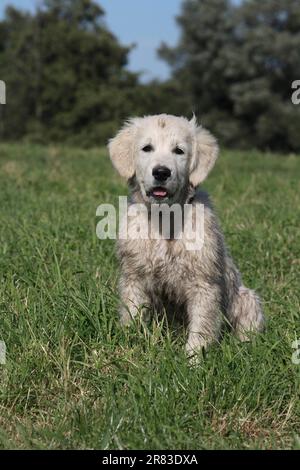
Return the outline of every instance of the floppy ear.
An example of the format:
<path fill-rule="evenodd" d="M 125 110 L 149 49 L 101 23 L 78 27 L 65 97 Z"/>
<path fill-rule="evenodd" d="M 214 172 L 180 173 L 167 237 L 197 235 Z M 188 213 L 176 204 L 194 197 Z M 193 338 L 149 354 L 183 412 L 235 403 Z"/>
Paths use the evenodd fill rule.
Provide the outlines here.
<path fill-rule="evenodd" d="M 114 138 L 109 141 L 108 147 L 111 160 L 114 166 L 121 176 L 127 179 L 131 178 L 134 174 L 135 171 L 134 166 L 134 148 L 135 126 L 129 122 L 120 130 Z"/>
<path fill-rule="evenodd" d="M 207 176 L 213 167 L 215 163 L 218 156 L 219 150 L 217 142 L 213 135 L 205 129 L 201 127 L 197 127 L 196 132 L 193 153 L 191 163 L 190 182 L 195 186 L 201 183 Z"/>

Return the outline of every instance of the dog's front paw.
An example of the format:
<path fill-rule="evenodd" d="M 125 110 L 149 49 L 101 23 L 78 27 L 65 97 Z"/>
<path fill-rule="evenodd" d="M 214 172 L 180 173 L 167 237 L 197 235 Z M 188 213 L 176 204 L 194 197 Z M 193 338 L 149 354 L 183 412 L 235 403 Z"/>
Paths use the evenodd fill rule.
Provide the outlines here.
<path fill-rule="evenodd" d="M 150 307 L 147 305 L 142 305 L 139 307 L 131 307 L 133 308 L 122 307 L 119 312 L 120 322 L 122 326 L 127 326 L 131 324 L 133 322 L 149 322 L 151 317 Z"/>
<path fill-rule="evenodd" d="M 190 336 L 185 347 L 186 353 L 190 363 L 193 364 L 197 364 L 200 362 L 204 355 L 204 353 L 208 345 L 204 338 L 203 338 L 199 335 L 194 334 L 191 338 Z"/>

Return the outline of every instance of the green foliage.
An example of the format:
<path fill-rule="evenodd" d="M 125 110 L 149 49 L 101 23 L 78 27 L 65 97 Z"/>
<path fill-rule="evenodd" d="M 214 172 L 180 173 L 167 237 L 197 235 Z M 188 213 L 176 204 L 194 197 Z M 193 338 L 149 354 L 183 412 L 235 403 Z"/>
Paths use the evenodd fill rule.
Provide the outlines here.
<path fill-rule="evenodd" d="M 177 47 L 160 46 L 159 55 L 171 65 L 172 77 L 165 82 L 154 81 L 142 85 L 138 75 L 127 70 L 127 62 L 131 47 L 122 46 L 105 24 L 104 10 L 94 0 L 44 0 L 32 15 L 11 7 L 7 9 L 5 18 L 0 23 L 0 78 L 7 83 L 7 104 L 0 108 L 0 138 L 4 140 L 25 139 L 38 142 L 66 142 L 73 145 L 88 146 L 103 144 L 110 138 L 125 119 L 132 115 L 167 113 L 191 116 L 194 111 L 203 124 L 210 128 L 225 145 L 238 147 L 298 151 L 300 147 L 300 107 L 291 103 L 291 83 L 300 77 L 300 17 L 299 0 L 246 0 L 237 5 L 228 0 L 184 0 L 178 22 L 182 34 Z"/>
<path fill-rule="evenodd" d="M 162 44 L 160 55 L 171 65 L 174 75 L 189 99 L 190 106 L 195 108 L 205 124 L 212 129 L 225 144 L 233 146 L 271 148 L 269 149 L 300 150 L 300 135 L 299 131 L 300 109 L 291 103 L 291 83 L 300 76 L 300 12 L 298 0 L 247 0 L 235 6 L 228 0 L 185 0 L 178 21 L 182 34 L 178 47 L 172 48 Z"/>
<path fill-rule="evenodd" d="M 56 141 L 69 140 L 77 144 L 84 144 L 105 142 L 115 129 L 118 122 L 132 113 L 137 77 L 126 70 L 127 56 L 130 49 L 120 45 L 113 34 L 109 32 L 104 23 L 102 9 L 95 3 L 90 0 L 62 1 L 46 0 L 34 15 L 24 14 L 12 8 L 7 9 L 5 20 L 1 23 L 2 49 L 0 53 L 0 75 L 7 83 L 7 105 L 5 109 L 3 138 L 19 138 L 24 136 L 44 141 Z"/>
<path fill-rule="evenodd" d="M 118 265 L 113 241 L 99 241 L 95 235 L 97 205 L 104 202 L 117 203 L 117 196 L 127 192 L 112 168 L 106 151 L 97 149 L 87 151 L 75 148 L 0 144 L 0 192 L 1 202 L 0 251 L 0 339 L 7 344 L 7 364 L 0 367 L 0 448 L 67 449 L 97 448 L 152 449 L 282 449 L 299 447 L 300 411 L 299 391 L 300 381 L 300 366 L 292 363 L 293 341 L 300 338 L 299 313 L 299 265 L 300 261 L 299 222 L 300 195 L 299 191 L 300 161 L 298 157 L 246 152 L 223 153 L 207 185 L 221 219 L 227 242 L 248 286 L 259 290 L 268 320 L 267 332 L 250 344 L 242 344 L 227 333 L 221 343 L 212 347 L 198 367 L 190 367 L 184 353 L 185 331 L 176 324 L 170 326 L 153 321 L 148 327 L 136 324 L 125 331 L 119 326 L 117 311 L 117 281 Z"/>

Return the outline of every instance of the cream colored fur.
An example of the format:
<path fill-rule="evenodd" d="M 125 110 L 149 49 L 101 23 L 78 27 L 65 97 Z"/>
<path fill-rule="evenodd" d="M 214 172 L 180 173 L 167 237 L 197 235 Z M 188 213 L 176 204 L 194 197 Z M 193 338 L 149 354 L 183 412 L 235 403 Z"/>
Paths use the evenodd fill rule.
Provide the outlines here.
<path fill-rule="evenodd" d="M 196 206 L 201 203 L 204 207 L 204 243 L 201 250 L 187 250 L 187 237 L 183 234 L 183 239 L 176 239 L 118 240 L 118 253 L 121 267 L 120 284 L 120 294 L 121 300 L 120 313 L 121 323 L 126 324 L 149 309 L 174 309 L 188 318 L 188 337 L 186 347 L 189 354 L 197 352 L 219 338 L 224 321 L 230 324 L 240 340 L 248 340 L 250 332 L 262 331 L 264 327 L 264 318 L 259 299 L 255 292 L 243 286 L 240 275 L 231 258 L 225 245 L 221 231 L 207 194 L 196 188 L 207 176 L 215 164 L 218 154 L 218 147 L 215 139 L 208 131 L 197 125 L 195 118 L 190 121 L 184 118 L 167 115 L 159 115 L 131 119 L 109 143 L 110 157 L 117 171 L 128 180 L 132 193 L 131 203 L 144 203 L 149 212 L 154 201 L 149 192 L 153 183 L 152 169 L 157 165 L 164 165 L 171 169 L 171 176 L 165 184 L 169 195 L 167 204 L 191 204 L 194 216 Z M 139 225 L 147 226 L 149 222 L 148 214 L 143 213 L 130 218 L 129 229 Z M 176 155 L 174 149 L 178 145 L 183 151 L 183 155 Z M 146 154 L 143 149 L 147 145 L 151 145 L 154 150 Z"/>

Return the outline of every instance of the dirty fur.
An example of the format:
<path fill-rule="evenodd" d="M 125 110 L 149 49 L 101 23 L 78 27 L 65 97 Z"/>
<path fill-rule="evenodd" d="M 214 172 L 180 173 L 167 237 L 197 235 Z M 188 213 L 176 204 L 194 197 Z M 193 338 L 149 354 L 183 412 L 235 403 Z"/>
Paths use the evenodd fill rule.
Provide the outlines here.
<path fill-rule="evenodd" d="M 240 274 L 227 250 L 221 230 L 208 195 L 197 187 L 207 176 L 214 165 L 218 155 L 218 147 L 215 139 L 208 131 L 197 125 L 195 118 L 190 121 L 184 118 L 166 115 L 130 119 L 109 144 L 110 156 L 114 165 L 120 174 L 127 179 L 131 192 L 130 204 L 143 203 L 148 210 L 128 218 L 128 230 L 134 230 L 136 226 L 150 226 L 151 205 L 158 204 L 151 192 L 156 183 L 153 177 L 153 168 L 163 165 L 170 169 L 171 175 L 164 185 L 169 194 L 163 202 L 170 205 L 179 204 L 183 208 L 185 204 L 191 204 L 193 220 L 196 206 L 202 204 L 204 208 L 204 241 L 201 250 L 188 250 L 187 245 L 192 235 L 183 230 L 180 239 L 175 238 L 174 233 L 168 238 L 152 238 L 144 239 L 118 239 L 118 254 L 121 270 L 119 285 L 120 299 L 120 319 L 123 324 L 128 324 L 136 317 L 155 309 L 168 309 L 170 305 L 178 310 L 182 317 L 187 316 L 188 336 L 186 346 L 187 354 L 192 355 L 219 339 L 224 323 L 229 324 L 237 336 L 243 341 L 249 339 L 249 333 L 263 331 L 265 322 L 260 300 L 256 293 L 243 285 Z"/>

